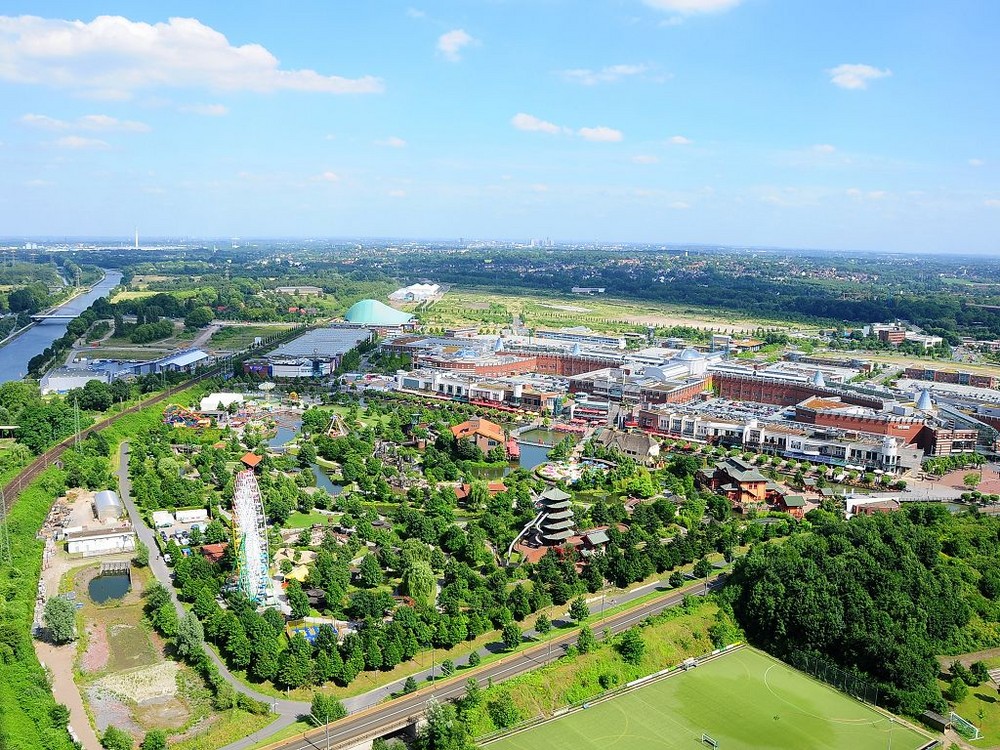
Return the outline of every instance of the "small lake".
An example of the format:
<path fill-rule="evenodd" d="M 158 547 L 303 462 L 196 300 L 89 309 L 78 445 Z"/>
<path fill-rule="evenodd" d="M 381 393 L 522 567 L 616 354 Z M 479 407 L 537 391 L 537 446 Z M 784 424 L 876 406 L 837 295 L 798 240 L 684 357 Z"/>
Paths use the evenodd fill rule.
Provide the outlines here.
<path fill-rule="evenodd" d="M 511 465 L 506 464 L 491 466 L 477 466 L 470 469 L 468 472 L 479 479 L 490 480 L 500 480 L 512 471 Z"/>
<path fill-rule="evenodd" d="M 115 574 L 109 575 L 97 576 L 90 581 L 88 588 L 88 593 L 92 601 L 96 604 L 103 604 L 113 599 L 121 599 L 131 590 L 131 581 L 129 575 Z"/>
<path fill-rule="evenodd" d="M 278 447 L 286 444 L 295 437 L 297 433 L 296 429 L 283 426 L 279 426 L 275 435 L 268 440 L 267 443 L 270 447 Z"/>
<path fill-rule="evenodd" d="M 547 454 L 552 447 L 568 436 L 575 442 L 576 438 L 571 434 L 548 429 L 536 428 L 520 434 L 517 439 L 520 450 L 519 467 L 530 470 L 549 460 Z"/>
<path fill-rule="evenodd" d="M 310 468 L 315 479 L 317 487 L 324 490 L 329 494 L 333 496 L 341 494 L 343 490 L 343 485 L 333 482 L 322 468 L 316 464 L 312 464 Z"/>

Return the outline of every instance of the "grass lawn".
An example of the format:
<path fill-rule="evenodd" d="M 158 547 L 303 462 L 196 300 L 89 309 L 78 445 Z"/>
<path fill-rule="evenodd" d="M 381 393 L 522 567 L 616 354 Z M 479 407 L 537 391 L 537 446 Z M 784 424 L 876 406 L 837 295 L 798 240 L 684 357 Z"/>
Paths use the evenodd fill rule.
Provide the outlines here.
<path fill-rule="evenodd" d="M 284 524 L 284 528 L 299 529 L 311 526 L 314 524 L 326 525 L 335 519 L 330 515 L 317 512 L 303 513 L 297 511 L 291 514 Z"/>
<path fill-rule="evenodd" d="M 265 338 L 288 330 L 291 325 L 261 325 L 259 326 L 224 326 L 211 336 L 208 346 L 214 349 L 220 349 L 236 351 L 241 351 L 252 346 L 256 337 Z"/>
<path fill-rule="evenodd" d="M 822 749 L 883 750 L 890 740 L 896 750 L 915 750 L 928 742 L 930 738 L 832 689 L 751 648 L 742 648 L 687 672 L 677 674 L 631 692 L 488 744 L 491 750 L 647 750 L 693 749 L 702 745 L 702 733 L 710 735 L 722 750 L 779 750 Z"/>
<path fill-rule="evenodd" d="M 230 743 L 246 737 L 276 720 L 276 716 L 272 714 L 266 715 L 254 715 L 239 709 L 231 709 L 220 714 L 212 721 L 208 730 L 194 737 L 170 744 L 171 750 L 215 750 Z M 274 739 L 268 739 L 266 743 L 271 743 Z"/>

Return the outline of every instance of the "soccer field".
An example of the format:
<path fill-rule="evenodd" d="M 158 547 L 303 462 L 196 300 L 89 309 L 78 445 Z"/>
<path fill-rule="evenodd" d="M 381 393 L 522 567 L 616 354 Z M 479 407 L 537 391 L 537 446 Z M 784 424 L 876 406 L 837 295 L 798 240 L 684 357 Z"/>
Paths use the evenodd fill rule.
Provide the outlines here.
<path fill-rule="evenodd" d="M 694 750 L 701 746 L 703 732 L 718 742 L 719 750 L 842 750 L 917 750 L 932 739 L 893 721 L 869 707 L 794 670 L 763 653 L 744 647 L 683 673 L 646 685 L 636 690 L 489 744 L 488 750 Z"/>

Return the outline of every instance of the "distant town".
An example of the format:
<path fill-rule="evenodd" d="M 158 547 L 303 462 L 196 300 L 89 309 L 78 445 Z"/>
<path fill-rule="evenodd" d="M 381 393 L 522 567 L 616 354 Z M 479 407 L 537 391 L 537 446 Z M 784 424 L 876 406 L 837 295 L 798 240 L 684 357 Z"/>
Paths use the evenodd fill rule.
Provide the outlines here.
<path fill-rule="evenodd" d="M 943 738 L 990 735 L 1000 704 L 975 696 L 996 691 L 1000 516 L 1000 269 L 995 260 L 694 247 L 584 246 L 554 243 L 243 242 L 226 245 L 164 241 L 145 247 L 40 241 L 8 249 L 0 278 L 10 376 L 0 386 L 1 569 L 11 607 L 0 611 L 16 633 L 0 671 L 15 688 L 52 676 L 42 713 L 13 697 L 24 732 L 58 735 L 85 747 L 202 748 L 415 747 L 537 747 L 562 725 L 589 733 L 608 711 L 652 695 L 674 707 L 671 720 L 703 746 L 721 747 L 742 730 L 688 697 L 687 689 L 745 701 L 751 723 L 790 715 L 767 695 L 810 696 L 818 711 L 789 721 L 791 748 L 829 731 L 829 746 L 933 748 Z M 427 744 L 437 721 L 454 728 L 454 744 Z"/>

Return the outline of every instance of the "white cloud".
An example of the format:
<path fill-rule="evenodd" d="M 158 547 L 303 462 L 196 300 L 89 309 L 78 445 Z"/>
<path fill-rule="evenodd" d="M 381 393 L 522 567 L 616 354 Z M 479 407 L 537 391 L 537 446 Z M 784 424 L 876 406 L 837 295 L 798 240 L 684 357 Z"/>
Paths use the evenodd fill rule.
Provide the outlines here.
<path fill-rule="evenodd" d="M 583 127 L 578 130 L 578 135 L 587 141 L 598 142 L 618 142 L 622 141 L 624 137 L 622 131 L 604 126 L 597 126 L 595 127 Z"/>
<path fill-rule="evenodd" d="M 70 123 L 44 115 L 29 113 L 24 115 L 20 118 L 20 122 L 25 125 L 42 129 L 52 130 L 68 129 Z"/>
<path fill-rule="evenodd" d="M 841 64 L 827 71 L 833 84 L 841 88 L 852 90 L 866 89 L 870 81 L 891 76 L 891 69 L 881 69 L 865 64 Z"/>
<path fill-rule="evenodd" d="M 832 145 L 828 144 L 817 144 L 812 147 L 812 150 L 817 153 L 826 154 L 830 154 L 836 152 L 836 147 Z"/>
<path fill-rule="evenodd" d="M 518 130 L 529 132 L 542 132 L 550 134 L 559 134 L 567 131 L 567 129 L 529 114 L 523 113 L 517 113 L 511 120 L 511 124 Z"/>
<path fill-rule="evenodd" d="M 353 78 L 322 74 L 310 69 L 284 70 L 275 56 L 259 44 L 232 45 L 223 34 L 193 18 L 175 18 L 155 24 L 135 22 L 120 16 L 100 16 L 89 22 L 25 16 L 0 16 L 0 47 L 3 51 L 0 79 L 17 83 L 75 89 L 86 96 L 115 99 L 127 98 L 137 90 L 164 87 L 205 88 L 220 91 L 272 92 L 281 90 L 338 94 L 377 93 L 383 90 L 382 80 L 372 76 Z"/>
<path fill-rule="evenodd" d="M 985 162 L 983 159 L 977 158 L 970 158 L 968 161 L 969 166 L 975 167 L 979 167 L 984 166 Z"/>
<path fill-rule="evenodd" d="M 407 145 L 407 141 L 397 136 L 391 136 L 384 139 L 374 141 L 375 145 L 393 148 L 403 148 Z"/>
<path fill-rule="evenodd" d="M 1000 199 L 988 199 L 984 201 L 984 205 L 988 207 L 1000 207 Z"/>
<path fill-rule="evenodd" d="M 229 114 L 229 109 L 226 105 L 220 104 L 193 104 L 191 105 L 184 105 L 178 108 L 181 112 L 213 117 L 220 117 Z"/>
<path fill-rule="evenodd" d="M 855 200 L 881 201 L 890 196 L 889 193 L 883 190 L 875 190 L 866 192 L 857 188 L 850 188 L 845 191 L 847 196 Z"/>
<path fill-rule="evenodd" d="M 331 141 L 336 140 L 337 136 L 335 135 L 337 134 L 329 133 L 324 136 L 324 140 L 329 141 Z"/>
<path fill-rule="evenodd" d="M 115 132 L 147 132 L 152 130 L 147 124 L 135 121 L 122 120 L 106 115 L 88 115 L 78 118 L 74 121 L 66 121 L 44 115 L 29 113 L 20 118 L 22 124 L 42 129 L 56 131 L 60 130 L 77 129 L 92 131 Z"/>
<path fill-rule="evenodd" d="M 684 136 L 680 135 L 673 135 L 669 140 L 670 143 L 674 145 L 690 145 L 694 142 L 692 140 Z"/>
<path fill-rule="evenodd" d="M 639 154 L 641 155 L 635 155 L 631 157 L 631 161 L 636 164 L 647 165 L 657 164 L 660 160 L 657 156 L 653 155 Z"/>
<path fill-rule="evenodd" d="M 315 179 L 319 181 L 332 182 L 338 182 L 340 179 L 339 175 L 331 171 L 325 171 L 315 178 Z"/>
<path fill-rule="evenodd" d="M 671 203 L 670 202 L 669 207 L 676 210 L 682 210 L 690 208 L 690 204 L 686 202 L 682 201 L 675 201 Z"/>
<path fill-rule="evenodd" d="M 461 51 L 466 47 L 479 41 L 470 35 L 463 29 L 454 29 L 443 34 L 438 38 L 437 47 L 438 51 L 449 61 L 456 62 L 461 59 Z"/>
<path fill-rule="evenodd" d="M 423 11 L 413 7 L 409 7 L 406 11 L 406 15 L 410 18 L 418 19 L 425 17 L 426 13 Z"/>
<path fill-rule="evenodd" d="M 573 69 L 561 71 L 560 74 L 565 80 L 587 86 L 603 83 L 612 83 L 627 77 L 641 75 L 649 69 L 647 65 L 632 65 L 622 64 L 605 67 L 599 70 L 583 69 Z"/>
<path fill-rule="evenodd" d="M 398 189 L 388 190 L 387 196 L 392 197 L 399 198 L 406 197 L 407 194 L 405 190 Z"/>
<path fill-rule="evenodd" d="M 739 5 L 743 0 L 643 0 L 644 4 L 654 9 L 674 12 L 689 15 L 703 13 L 713 13 L 726 11 Z"/>
<path fill-rule="evenodd" d="M 53 143 L 58 147 L 63 148 L 80 150 L 87 149 L 105 149 L 109 148 L 109 144 L 102 140 L 83 137 L 74 135 L 70 135 L 58 139 Z"/>

